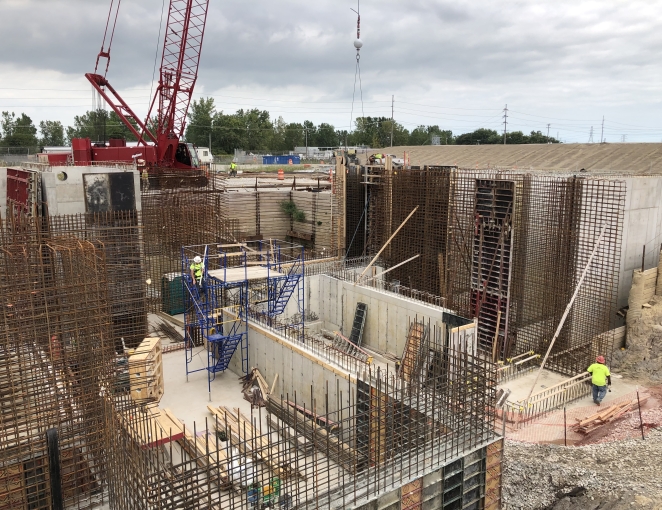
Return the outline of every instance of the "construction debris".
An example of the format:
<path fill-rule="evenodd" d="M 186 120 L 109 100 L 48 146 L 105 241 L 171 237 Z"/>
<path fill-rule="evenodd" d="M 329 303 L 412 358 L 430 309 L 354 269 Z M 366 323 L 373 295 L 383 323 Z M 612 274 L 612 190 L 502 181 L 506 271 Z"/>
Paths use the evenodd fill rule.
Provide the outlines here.
<path fill-rule="evenodd" d="M 244 399 L 251 403 L 251 408 L 264 407 L 266 402 L 265 401 L 269 396 L 271 392 L 267 383 L 257 368 L 253 368 L 246 376 L 239 377 L 239 379 L 242 383 L 242 390 L 244 397 Z M 276 381 L 274 379 L 274 386 Z"/>
<path fill-rule="evenodd" d="M 608 423 L 618 419 L 629 411 L 637 407 L 639 403 L 643 404 L 649 397 L 649 395 L 641 395 L 638 402 L 636 398 L 632 400 L 616 404 L 602 409 L 598 412 L 582 420 L 577 419 L 577 423 L 572 426 L 573 430 L 583 434 L 588 434 Z"/>

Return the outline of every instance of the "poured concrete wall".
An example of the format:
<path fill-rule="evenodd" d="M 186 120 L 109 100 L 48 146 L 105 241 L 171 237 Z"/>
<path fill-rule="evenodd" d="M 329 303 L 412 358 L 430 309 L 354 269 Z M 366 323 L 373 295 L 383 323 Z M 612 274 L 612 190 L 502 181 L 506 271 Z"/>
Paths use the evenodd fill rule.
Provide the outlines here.
<path fill-rule="evenodd" d="M 61 172 L 66 172 L 66 180 L 57 179 L 60 169 L 49 172 L 42 172 L 42 179 L 43 199 L 48 205 L 49 214 L 53 216 L 58 215 L 86 213 L 86 202 L 83 181 L 83 174 L 98 174 L 115 173 L 119 170 L 108 167 L 72 167 L 61 167 Z M 136 210 L 141 211 L 140 175 L 137 171 L 129 170 L 134 176 L 134 183 Z"/>
<path fill-rule="evenodd" d="M 249 347 L 249 368 L 258 368 L 271 387 L 275 376 L 279 375 L 273 394 L 277 397 L 289 398 L 292 402 L 296 392 L 298 405 L 305 403 L 307 409 L 311 409 L 311 384 L 317 414 L 325 414 L 327 411 L 325 407 L 327 400 L 326 396 L 328 387 L 328 413 L 335 412 L 339 407 L 346 408 L 350 406 L 349 397 L 356 394 L 356 381 L 348 372 L 324 362 L 298 345 L 283 338 L 253 323 L 249 323 L 248 343 Z M 237 374 L 243 374 L 240 348 L 238 348 L 230 362 L 230 370 Z M 342 393 L 342 402 L 338 392 L 337 387 Z"/>
<path fill-rule="evenodd" d="M 632 284 L 633 269 L 641 269 L 643 246 L 646 244 L 645 270 L 657 266 L 662 242 L 662 177 L 654 177 L 631 177 L 623 178 L 626 182 L 626 194 L 623 224 L 621 259 L 619 281 L 618 308 L 627 306 L 629 291 Z"/>
<path fill-rule="evenodd" d="M 404 352 L 410 322 L 416 319 L 430 321 L 431 330 L 435 325 L 443 330 L 444 326 L 442 319 L 444 312 L 450 313 L 448 310 L 407 299 L 394 293 L 365 287 L 336 279 L 326 275 L 319 275 L 319 316 L 329 329 L 339 329 L 346 337 L 350 334 L 357 302 L 367 303 L 368 307 L 363 339 L 363 345 L 379 352 L 401 356 Z"/>

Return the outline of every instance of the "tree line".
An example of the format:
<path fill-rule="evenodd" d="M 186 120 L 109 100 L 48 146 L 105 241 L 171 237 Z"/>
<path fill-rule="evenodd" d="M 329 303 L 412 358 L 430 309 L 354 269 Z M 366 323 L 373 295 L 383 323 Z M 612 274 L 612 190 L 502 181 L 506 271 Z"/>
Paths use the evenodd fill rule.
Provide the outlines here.
<path fill-rule="evenodd" d="M 241 109 L 232 114 L 216 110 L 213 98 L 202 98 L 191 103 L 185 137 L 186 141 L 205 148 L 211 142 L 213 154 L 231 154 L 237 149 L 255 152 L 286 152 L 302 146 L 317 147 L 366 146 L 374 148 L 408 145 L 431 145 L 435 137 L 442 145 L 504 144 L 504 136 L 496 131 L 483 128 L 467 133 L 457 135 L 436 125 L 421 125 L 410 131 L 397 122 L 385 117 L 358 117 L 353 130 L 339 129 L 328 123 L 315 124 L 308 120 L 301 123 L 286 123 L 282 117 L 272 120 L 268 111 L 256 109 L 245 110 Z M 3 111 L 0 120 L 0 147 L 39 147 L 68 145 L 72 138 L 89 138 L 93 141 L 106 141 L 111 138 L 122 138 L 134 142 L 136 138 L 115 113 L 99 108 L 74 117 L 73 125 L 65 128 L 60 121 L 40 121 L 38 129 L 30 117 L 23 113 L 19 116 Z M 546 136 L 540 131 L 532 131 L 528 136 L 519 130 L 506 134 L 506 144 L 559 143 L 555 138 Z"/>

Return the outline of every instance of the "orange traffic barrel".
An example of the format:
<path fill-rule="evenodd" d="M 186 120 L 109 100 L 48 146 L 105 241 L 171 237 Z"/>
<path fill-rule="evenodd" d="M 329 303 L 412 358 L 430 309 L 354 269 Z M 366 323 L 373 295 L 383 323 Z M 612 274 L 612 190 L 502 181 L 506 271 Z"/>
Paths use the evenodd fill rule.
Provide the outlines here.
<path fill-rule="evenodd" d="M 283 169 L 279 169 L 278 172 L 278 180 L 284 180 L 284 173 Z"/>

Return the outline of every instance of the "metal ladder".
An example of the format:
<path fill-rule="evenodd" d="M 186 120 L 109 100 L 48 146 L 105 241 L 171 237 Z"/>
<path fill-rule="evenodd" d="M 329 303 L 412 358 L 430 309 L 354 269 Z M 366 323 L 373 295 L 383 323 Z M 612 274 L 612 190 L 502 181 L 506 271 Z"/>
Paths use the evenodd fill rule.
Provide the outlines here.
<path fill-rule="evenodd" d="M 358 301 L 356 308 L 355 314 L 349 339 L 350 342 L 357 346 L 361 345 L 365 324 L 367 313 L 367 304 Z"/>

